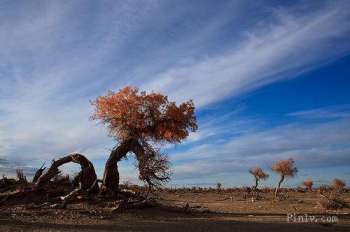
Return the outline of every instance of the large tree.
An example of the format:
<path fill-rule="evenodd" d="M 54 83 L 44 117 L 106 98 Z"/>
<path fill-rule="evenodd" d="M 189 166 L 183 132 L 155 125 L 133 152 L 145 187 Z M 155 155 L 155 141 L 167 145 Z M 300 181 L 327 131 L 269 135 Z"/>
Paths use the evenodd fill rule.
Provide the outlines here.
<path fill-rule="evenodd" d="M 164 142 L 175 143 L 179 143 L 188 136 L 190 131 L 197 131 L 194 102 L 190 101 L 184 102 L 177 106 L 175 102 L 169 101 L 167 97 L 157 93 L 147 93 L 132 87 L 126 87 L 116 92 L 108 91 L 107 95 L 99 97 L 91 103 L 95 108 L 92 119 L 100 121 L 107 126 L 110 135 L 116 139 L 118 144 L 112 151 L 106 163 L 104 172 L 102 188 L 105 192 L 107 190 L 113 193 L 117 193 L 119 182 L 119 175 L 117 163 L 130 152 L 134 153 L 138 162 L 139 178 L 150 186 L 169 179 L 169 169 L 166 157 L 159 152 L 155 147 Z"/>

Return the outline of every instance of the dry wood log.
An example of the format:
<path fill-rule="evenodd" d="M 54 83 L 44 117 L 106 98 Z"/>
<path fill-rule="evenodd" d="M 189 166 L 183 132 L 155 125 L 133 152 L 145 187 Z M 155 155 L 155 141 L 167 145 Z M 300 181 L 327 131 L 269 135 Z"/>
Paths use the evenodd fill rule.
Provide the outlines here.
<path fill-rule="evenodd" d="M 51 179 L 55 177 L 59 172 L 58 168 L 62 165 L 67 163 L 72 162 L 80 164 L 81 168 L 81 172 L 79 174 L 79 181 L 81 188 L 81 189 L 86 190 L 90 189 L 93 185 L 94 189 L 98 191 L 98 185 L 95 184 L 97 179 L 97 174 L 96 176 L 95 170 L 92 163 L 84 156 L 80 154 L 76 153 L 74 153 L 63 157 L 55 161 L 56 160 L 53 161 L 51 166 L 47 171 L 47 172 L 40 176 L 35 183 L 36 188 L 40 188 L 44 186 L 49 183 Z"/>
<path fill-rule="evenodd" d="M 77 153 L 73 153 L 65 156 L 55 161 L 53 161 L 50 167 L 47 172 L 43 174 L 38 177 L 35 183 L 35 190 L 46 188 L 44 187 L 51 182 L 49 181 L 60 173 L 58 168 L 62 165 L 71 162 L 77 163 L 81 165 L 81 170 L 76 180 L 79 184 L 79 186 L 67 195 L 60 198 L 65 202 L 74 198 L 79 194 L 84 192 L 87 193 L 96 193 L 99 191 L 99 187 L 97 183 L 97 176 L 93 165 L 86 157 L 82 155 Z"/>

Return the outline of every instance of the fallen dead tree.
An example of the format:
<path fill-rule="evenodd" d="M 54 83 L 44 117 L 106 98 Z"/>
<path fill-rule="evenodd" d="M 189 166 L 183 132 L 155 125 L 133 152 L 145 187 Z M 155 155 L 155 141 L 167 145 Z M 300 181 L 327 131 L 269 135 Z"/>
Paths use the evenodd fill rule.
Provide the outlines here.
<path fill-rule="evenodd" d="M 122 200 L 124 203 L 132 205 L 135 203 L 144 201 L 146 199 L 140 193 L 136 193 L 127 189 L 119 189 L 118 194 L 112 196 L 101 193 L 98 183 L 101 182 L 97 178 L 93 164 L 82 154 L 73 153 L 52 161 L 51 165 L 47 168 L 42 165 L 35 174 L 31 183 L 24 182 L 25 176 L 19 171 L 19 180 L 3 178 L 2 181 L 7 186 L 13 186 L 12 191 L 0 196 L 0 203 L 10 202 L 17 199 L 25 203 L 27 202 L 34 203 L 39 206 L 41 205 L 46 207 L 48 205 L 60 207 L 65 207 L 66 204 L 75 200 L 88 199 L 95 198 L 95 200 L 101 199 Z M 146 179 L 149 183 L 156 178 L 157 164 L 158 159 L 153 159 L 144 159 L 139 162 L 140 169 L 142 169 L 140 176 Z M 81 165 L 81 170 L 75 177 L 73 181 L 70 181 L 68 176 L 62 175 L 59 169 L 61 166 L 71 162 Z M 19 187 L 18 183 L 23 183 Z"/>
<path fill-rule="evenodd" d="M 97 176 L 93 165 L 84 155 L 76 153 L 72 153 L 52 162 L 51 166 L 44 172 L 45 169 L 44 165 L 38 169 L 34 176 L 32 184 L 23 181 L 25 178 L 23 174 L 19 176 L 21 177 L 18 182 L 25 184 L 25 188 L 22 186 L 17 186 L 17 190 L 4 195 L 1 197 L 0 202 L 4 203 L 8 200 L 16 198 L 40 198 L 38 199 L 46 198 L 46 201 L 51 201 L 53 202 L 58 199 L 50 199 L 52 198 L 61 195 L 59 200 L 66 204 L 68 200 L 71 200 L 80 194 L 98 194 L 99 190 Z M 72 189 L 73 187 L 71 183 L 67 186 L 63 186 L 62 180 L 59 167 L 70 162 L 76 163 L 81 166 L 81 170 L 75 179 L 78 184 L 76 188 Z M 11 184 L 14 181 L 4 178 L 3 177 L 2 182 Z M 62 196 L 68 189 L 69 193 Z"/>
<path fill-rule="evenodd" d="M 98 193 L 99 190 L 97 176 L 93 164 L 83 155 L 77 153 L 73 153 L 53 161 L 49 169 L 43 174 L 36 178 L 37 179 L 34 185 L 34 189 L 38 190 L 43 189 L 50 183 L 50 180 L 57 176 L 60 172 L 58 168 L 64 164 L 71 162 L 79 164 L 81 166 L 81 170 L 75 179 L 80 185 L 67 195 L 60 198 L 65 201 L 73 198 L 80 193 L 84 192 L 89 194 L 92 193 Z M 40 168 L 37 173 L 43 171 L 40 171 L 44 168 Z"/>

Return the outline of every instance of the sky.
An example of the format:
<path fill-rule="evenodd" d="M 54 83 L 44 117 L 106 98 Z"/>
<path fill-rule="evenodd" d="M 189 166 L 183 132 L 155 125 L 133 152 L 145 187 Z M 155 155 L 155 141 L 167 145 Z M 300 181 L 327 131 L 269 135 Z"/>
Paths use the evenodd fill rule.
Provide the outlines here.
<path fill-rule="evenodd" d="M 107 136 L 105 126 L 90 119 L 93 108 L 89 102 L 111 90 L 116 91 L 125 86 L 135 86 L 142 90 L 159 92 L 168 96 L 170 100 L 178 102 L 194 99 L 199 129 L 179 145 L 164 144 L 163 151 L 169 155 L 173 174 L 168 186 L 214 186 L 218 181 L 226 187 L 253 185 L 248 169 L 260 165 L 271 177 L 261 184 L 268 186 L 274 185 L 279 177 L 269 169 L 275 160 L 293 158 L 299 170 L 297 177 L 286 181 L 285 186 L 299 186 L 305 178 L 312 178 L 316 185 L 329 183 L 336 176 L 350 184 L 350 13 L 350 1 L 261 1 L 257 0 L 225 1 L 152 0 L 142 1 L 48 1 L 41 0 L 31 1 L 0 0 L 0 174 L 11 176 L 19 167 L 30 177 L 45 161 L 48 166 L 51 160 L 72 152 L 79 152 L 87 156 L 94 164 L 98 175 L 102 176 L 104 164 L 111 150 L 118 142 Z M 119 164 L 122 181 L 138 183 L 133 155 Z M 77 166 L 68 164 L 63 167 L 63 171 L 73 175 L 79 170 Z"/>

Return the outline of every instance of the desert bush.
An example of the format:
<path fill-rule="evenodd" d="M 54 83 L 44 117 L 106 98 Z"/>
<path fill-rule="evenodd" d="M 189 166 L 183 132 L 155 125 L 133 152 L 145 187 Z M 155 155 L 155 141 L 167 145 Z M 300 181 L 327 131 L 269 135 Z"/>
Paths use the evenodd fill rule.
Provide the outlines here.
<path fill-rule="evenodd" d="M 303 185 L 309 190 L 311 191 L 312 190 L 313 182 L 311 179 L 307 179 L 303 181 Z"/>
<path fill-rule="evenodd" d="M 17 179 L 19 183 L 24 184 L 28 183 L 25 175 L 24 174 L 22 169 L 16 169 L 16 173 Z"/>
<path fill-rule="evenodd" d="M 258 185 L 260 180 L 264 180 L 268 178 L 270 176 L 264 172 L 263 171 L 260 167 L 255 167 L 249 170 L 249 171 L 253 176 L 255 180 L 254 190 L 255 189 L 257 189 Z"/>
<path fill-rule="evenodd" d="M 334 190 L 338 191 L 342 191 L 344 188 L 346 184 L 345 183 L 345 182 L 340 179 L 336 178 L 332 181 L 332 185 L 331 185 Z"/>
<path fill-rule="evenodd" d="M 325 195 L 326 194 L 321 194 L 321 199 L 319 200 L 319 204 L 320 204 L 322 208 L 329 210 L 341 209 L 348 206 L 347 205 L 346 202 L 342 199 L 338 193 L 333 191 L 334 192 L 331 192 L 329 196 Z"/>
<path fill-rule="evenodd" d="M 4 192 L 16 186 L 17 184 L 17 180 L 16 180 L 12 178 L 8 178 L 5 176 L 3 176 L 0 180 L 0 192 Z"/>

